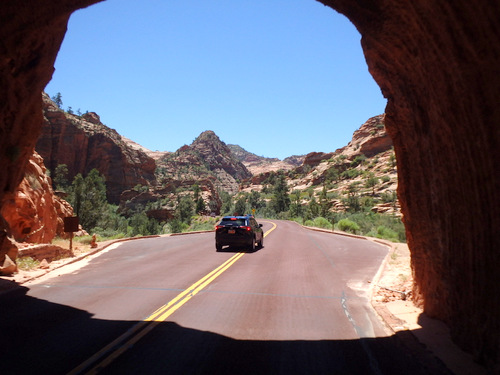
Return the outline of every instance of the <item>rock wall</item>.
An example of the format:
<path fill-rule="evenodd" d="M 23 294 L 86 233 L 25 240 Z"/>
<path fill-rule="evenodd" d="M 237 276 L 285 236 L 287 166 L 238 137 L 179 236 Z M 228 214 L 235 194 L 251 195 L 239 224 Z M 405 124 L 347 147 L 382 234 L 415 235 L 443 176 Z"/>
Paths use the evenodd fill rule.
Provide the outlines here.
<path fill-rule="evenodd" d="M 446 1 L 418 0 L 402 4 L 391 0 L 365 1 L 321 1 L 347 15 L 362 34 L 362 44 L 370 71 L 388 100 L 386 111 L 386 128 L 393 140 L 398 164 L 399 196 L 412 257 L 416 294 L 420 295 L 426 313 L 447 322 L 455 341 L 474 354 L 479 361 L 497 369 L 500 356 L 500 298 L 499 282 L 500 248 L 498 231 L 500 227 L 499 208 L 500 175 L 498 171 L 500 118 L 500 49 L 499 2 L 458 0 Z"/>
<path fill-rule="evenodd" d="M 43 158 L 46 165 L 53 172 L 58 164 L 66 164 L 68 168 L 68 178 L 71 182 L 75 175 L 81 173 L 85 177 L 94 167 L 106 178 L 107 196 L 108 200 L 113 203 L 118 203 L 122 192 L 137 185 L 154 185 L 156 181 L 155 174 L 156 164 L 154 159 L 141 150 L 130 147 L 116 131 L 102 124 L 98 115 L 92 112 L 79 116 L 66 113 L 57 107 L 46 94 L 43 94 L 43 104 L 44 120 L 41 134 L 36 145 L 36 149 Z"/>
<path fill-rule="evenodd" d="M 25 170 L 25 176 L 14 192 L 10 192 L 4 195 L 1 207 L 1 214 L 9 224 L 13 238 L 18 242 L 39 243 L 49 243 L 57 236 L 64 236 L 64 226 L 63 219 L 64 217 L 73 215 L 73 210 L 70 204 L 62 199 L 56 196 L 52 190 L 50 178 L 46 174 L 46 169 L 44 165 L 43 160 L 36 152 L 31 157 Z"/>
<path fill-rule="evenodd" d="M 500 226 L 499 207 L 500 176 L 496 165 L 499 159 L 500 87 L 500 3 L 488 0 L 460 0 L 446 1 L 418 0 L 402 3 L 396 0 L 321 0 L 326 4 L 346 15 L 362 34 L 362 44 L 370 71 L 380 86 L 388 102 L 386 113 L 386 128 L 393 141 L 398 160 L 400 202 L 404 214 L 416 283 L 416 291 L 421 295 L 426 312 L 447 322 L 456 341 L 493 369 L 499 371 L 500 295 L 499 269 L 500 259 L 498 230 Z M 23 176 L 23 169 L 39 134 L 42 120 L 40 93 L 51 77 L 54 62 L 71 11 L 98 1 L 88 0 L 55 0 L 48 2 L 40 0 L 4 0 L 0 9 L 0 125 L 0 164 L 5 169 L 0 176 L 0 202 L 5 193 L 14 190 Z M 4 247 L 8 231 L 1 219 L 0 248 Z"/>
<path fill-rule="evenodd" d="M 39 135 L 42 121 L 42 110 L 41 93 L 51 77 L 54 70 L 53 65 L 65 33 L 69 16 L 74 10 L 97 2 L 90 0 L 56 0 L 48 2 L 37 0 L 26 0 L 21 3 L 15 0 L 4 0 L 0 9 L 0 81 L 0 151 L 0 164 L 2 168 L 0 175 L 0 203 L 6 193 L 14 191 L 23 178 L 25 169 Z M 6 221 L 0 216 L 0 260 L 7 253 L 14 249 L 10 236 L 11 232 Z"/>

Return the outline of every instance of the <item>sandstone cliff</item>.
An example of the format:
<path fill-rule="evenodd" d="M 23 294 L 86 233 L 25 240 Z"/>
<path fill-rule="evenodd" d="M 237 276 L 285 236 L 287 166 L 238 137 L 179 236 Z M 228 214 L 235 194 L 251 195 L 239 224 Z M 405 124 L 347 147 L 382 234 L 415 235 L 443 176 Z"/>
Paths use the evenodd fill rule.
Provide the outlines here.
<path fill-rule="evenodd" d="M 259 156 L 248 151 L 237 145 L 233 145 L 229 144 L 228 146 L 234 156 L 245 165 L 246 168 L 254 175 L 271 171 L 285 170 L 289 170 L 301 165 L 305 156 L 292 156 L 282 160 L 275 158 L 270 158 Z"/>
<path fill-rule="evenodd" d="M 47 167 L 52 171 L 60 164 L 67 164 L 70 182 L 78 172 L 85 176 L 91 170 L 95 168 L 106 177 L 107 193 L 109 202 L 118 203 L 121 192 L 139 184 L 144 185 L 155 185 L 155 161 L 141 150 L 129 146 L 117 132 L 101 123 L 98 115 L 91 112 L 79 117 L 60 110 L 45 93 L 43 99 L 43 106 L 44 120 L 41 135 L 36 145 L 36 149 L 43 158 Z"/>
<path fill-rule="evenodd" d="M 14 192 L 9 193 L 4 196 L 1 207 L 1 214 L 9 224 L 13 238 L 18 242 L 41 243 L 50 243 L 55 236 L 64 236 L 63 218 L 69 216 L 73 216 L 73 210 L 69 203 L 55 195 L 52 188 L 50 178 L 47 176 L 46 171 L 42 158 L 35 152 L 30 159 L 23 180 Z"/>

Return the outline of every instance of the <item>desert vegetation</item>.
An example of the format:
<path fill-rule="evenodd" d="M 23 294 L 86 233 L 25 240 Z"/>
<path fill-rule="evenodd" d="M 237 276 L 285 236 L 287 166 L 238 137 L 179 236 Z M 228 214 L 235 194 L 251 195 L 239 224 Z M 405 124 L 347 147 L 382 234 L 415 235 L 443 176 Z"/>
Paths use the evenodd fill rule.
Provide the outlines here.
<path fill-rule="evenodd" d="M 200 187 L 196 183 L 189 188 L 175 189 L 169 196 L 162 199 L 131 206 L 124 210 L 106 200 L 106 179 L 95 169 L 89 172 L 86 176 L 76 175 L 71 183 L 67 180 L 67 169 L 65 165 L 59 165 L 54 172 L 53 180 L 56 190 L 67 193 L 67 199 L 74 208 L 82 226 L 88 233 L 97 233 L 99 240 L 204 230 L 211 230 L 221 216 L 225 215 L 254 213 L 256 217 L 292 220 L 304 225 L 387 239 L 396 242 L 406 241 L 404 227 L 399 216 L 392 214 L 380 214 L 372 211 L 373 206 L 380 202 L 396 202 L 396 193 L 375 194 L 375 187 L 380 181 L 371 173 L 357 172 L 365 175 L 365 182 L 348 182 L 343 193 L 331 188 L 333 179 L 327 178 L 321 188 L 295 189 L 291 192 L 287 182 L 289 178 L 284 171 L 272 173 L 263 183 L 261 191 L 240 192 L 232 195 L 222 190 L 218 192 L 221 203 L 219 212 L 215 216 L 213 202 L 205 202 L 200 194 Z M 166 208 L 173 214 L 167 220 L 161 220 L 148 216 L 148 211 Z M 140 193 L 148 192 L 149 187 L 137 185 L 134 190 Z M 327 177 L 338 176 L 336 173 L 328 172 Z M 337 210 L 331 209 L 337 203 Z"/>

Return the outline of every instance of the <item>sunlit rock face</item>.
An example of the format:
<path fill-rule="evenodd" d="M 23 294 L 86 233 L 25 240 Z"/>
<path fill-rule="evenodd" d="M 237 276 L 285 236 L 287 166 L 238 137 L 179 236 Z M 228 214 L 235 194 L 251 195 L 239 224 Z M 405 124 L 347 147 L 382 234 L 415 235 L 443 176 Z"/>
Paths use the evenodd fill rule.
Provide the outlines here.
<path fill-rule="evenodd" d="M 50 99 L 47 94 L 43 94 L 43 106 L 44 120 L 41 134 L 36 145 L 36 150 L 43 158 L 46 166 L 53 172 L 59 164 L 65 164 L 68 168 L 68 178 L 70 182 L 79 173 L 85 176 L 93 169 L 97 169 L 106 180 L 107 196 L 108 201 L 117 204 L 123 191 L 138 185 L 155 185 L 155 161 L 144 152 L 129 146 L 122 136 L 114 130 L 102 124 L 98 115 L 92 112 L 79 116 L 67 113 L 58 108 Z"/>
<path fill-rule="evenodd" d="M 446 321 L 450 326 L 454 339 L 492 369 L 498 370 L 500 321 L 499 242 L 498 230 L 500 226 L 499 207 L 500 175 L 496 167 L 499 159 L 500 99 L 500 3 L 487 0 L 461 0 L 445 1 L 419 0 L 402 3 L 396 0 L 321 0 L 325 4 L 346 15 L 362 34 L 362 43 L 369 68 L 388 101 L 386 112 L 386 128 L 392 138 L 398 161 L 400 199 L 411 250 L 416 283 L 415 290 L 420 296 L 427 313 Z M 4 170 L 0 175 L 0 202 L 5 192 L 12 192 L 21 180 L 26 163 L 40 131 L 42 118 L 41 93 L 53 73 L 53 63 L 65 31 L 67 20 L 72 11 L 97 1 L 89 0 L 26 0 L 21 7 L 18 0 L 4 0 L 0 9 L 0 106 L 0 162 Z M 8 228 L 2 225 L 0 244 L 1 249 Z"/>
<path fill-rule="evenodd" d="M 6 193 L 2 201 L 1 214 L 9 224 L 14 239 L 19 242 L 38 243 L 49 243 L 57 236 L 63 237 L 65 235 L 64 230 L 64 217 L 73 216 L 73 210 L 69 203 L 55 195 L 51 185 L 51 180 L 47 175 L 43 160 L 36 152 L 31 157 L 25 170 L 25 176 L 13 193 Z"/>

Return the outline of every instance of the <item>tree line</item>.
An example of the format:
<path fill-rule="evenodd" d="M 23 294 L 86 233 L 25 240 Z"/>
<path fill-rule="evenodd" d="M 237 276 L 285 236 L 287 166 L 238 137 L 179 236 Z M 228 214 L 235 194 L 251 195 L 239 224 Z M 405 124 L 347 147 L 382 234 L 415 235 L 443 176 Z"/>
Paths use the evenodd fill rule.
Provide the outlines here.
<path fill-rule="evenodd" d="M 239 215 L 255 213 L 256 217 L 293 220 L 305 225 L 345 231 L 404 242 L 406 238 L 403 224 L 399 217 L 374 213 L 370 211 L 372 203 L 364 204 L 355 189 L 347 189 L 347 195 L 342 201 L 346 208 L 344 212 L 336 212 L 332 210 L 332 199 L 325 186 L 317 193 L 311 188 L 304 191 L 295 190 L 290 192 L 284 172 L 272 173 L 260 191 L 253 191 L 246 193 L 239 193 L 233 196 L 223 190 L 218 192 L 221 203 L 219 215 Z M 175 202 L 170 202 L 175 209 L 173 218 L 162 222 L 148 216 L 146 212 L 152 208 L 161 208 L 167 204 L 163 201 L 159 201 L 149 207 L 137 206 L 125 213 L 118 210 L 118 206 L 110 204 L 106 197 L 106 179 L 95 168 L 85 176 L 77 174 L 70 183 L 67 178 L 68 172 L 67 166 L 63 164 L 55 168 L 53 180 L 55 189 L 66 192 L 68 201 L 72 206 L 83 228 L 90 233 L 96 233 L 105 237 L 122 237 L 184 232 L 193 229 L 211 229 L 216 219 L 206 220 L 204 228 L 196 219 L 197 215 L 206 214 L 215 210 L 211 202 L 207 205 L 201 196 L 199 187 L 196 183 L 189 191 L 179 191 Z"/>

